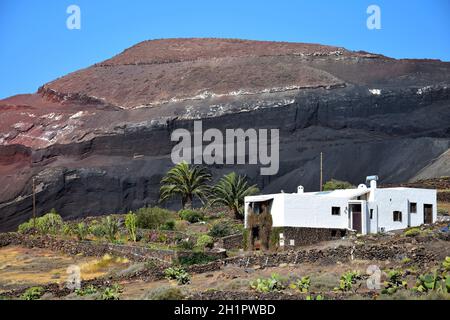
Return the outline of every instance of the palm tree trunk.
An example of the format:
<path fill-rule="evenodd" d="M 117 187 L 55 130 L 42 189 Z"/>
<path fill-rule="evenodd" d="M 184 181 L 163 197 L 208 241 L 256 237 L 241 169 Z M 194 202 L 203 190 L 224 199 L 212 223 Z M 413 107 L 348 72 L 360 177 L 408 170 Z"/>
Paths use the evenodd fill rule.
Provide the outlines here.
<path fill-rule="evenodd" d="M 186 195 L 186 199 L 185 204 L 183 208 L 190 209 L 192 209 L 193 196 L 189 194 L 190 195 Z"/>
<path fill-rule="evenodd" d="M 233 213 L 236 219 L 241 220 L 243 220 L 243 217 L 239 211 L 238 208 L 234 207 L 232 208 L 233 212 Z"/>

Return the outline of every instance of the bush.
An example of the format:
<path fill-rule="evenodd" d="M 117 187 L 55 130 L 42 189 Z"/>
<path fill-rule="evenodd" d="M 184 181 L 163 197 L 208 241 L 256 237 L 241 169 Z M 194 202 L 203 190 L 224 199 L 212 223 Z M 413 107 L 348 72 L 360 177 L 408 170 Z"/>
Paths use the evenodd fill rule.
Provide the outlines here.
<path fill-rule="evenodd" d="M 75 290 L 75 294 L 79 296 L 83 296 L 96 294 L 98 292 L 96 288 L 92 285 L 89 286 L 83 289 L 77 289 Z"/>
<path fill-rule="evenodd" d="M 87 236 L 89 232 L 89 230 L 87 226 L 84 222 L 81 222 L 77 224 L 75 229 L 73 231 L 74 233 L 80 241 L 85 239 Z"/>
<path fill-rule="evenodd" d="M 385 288 L 381 291 L 381 293 L 386 294 L 391 294 L 389 295 L 396 293 L 398 289 L 405 288 L 406 290 L 407 286 L 407 282 L 402 280 L 402 272 L 398 270 L 392 270 L 388 272 L 388 279 L 389 280 L 384 283 Z"/>
<path fill-rule="evenodd" d="M 250 282 L 250 287 L 254 290 L 258 292 L 264 293 L 282 291 L 285 287 L 277 274 L 271 274 L 273 275 L 269 278 L 259 278 L 255 280 Z"/>
<path fill-rule="evenodd" d="M 217 259 L 216 257 L 202 252 L 192 252 L 191 254 L 187 255 L 179 256 L 178 259 L 178 263 L 183 266 L 187 266 L 197 264 L 205 264 L 213 261 Z"/>
<path fill-rule="evenodd" d="M 203 250 L 206 248 L 212 248 L 214 244 L 214 240 L 211 236 L 207 235 L 201 235 L 197 240 L 196 247 Z"/>
<path fill-rule="evenodd" d="M 105 289 L 102 294 L 101 297 L 102 300 L 119 300 L 120 294 L 122 292 L 122 288 L 119 285 L 115 284 L 113 286 L 105 288 Z"/>
<path fill-rule="evenodd" d="M 158 229 L 170 219 L 173 214 L 168 210 L 156 207 L 152 208 L 142 208 L 138 210 L 136 214 L 137 216 L 137 227 L 145 229 Z"/>
<path fill-rule="evenodd" d="M 40 298 L 44 293 L 45 292 L 44 288 L 40 287 L 30 287 L 21 295 L 21 299 L 24 300 L 36 300 Z"/>
<path fill-rule="evenodd" d="M 61 217 L 53 208 L 50 213 L 48 213 L 41 217 L 37 218 L 36 219 L 36 228 L 39 233 L 44 234 L 55 234 L 60 231 L 63 225 L 63 222 Z M 32 219 L 30 221 L 32 224 Z"/>
<path fill-rule="evenodd" d="M 438 208 L 437 210 L 437 214 L 441 216 L 448 216 L 449 214 L 448 210 L 444 208 Z"/>
<path fill-rule="evenodd" d="M 309 291 L 310 285 L 310 277 L 308 276 L 306 276 L 299 279 L 295 282 L 290 285 L 290 288 L 298 290 L 302 293 L 306 293 Z"/>
<path fill-rule="evenodd" d="M 33 229 L 33 225 L 32 218 L 30 221 L 26 222 L 23 223 L 18 226 L 18 232 L 21 233 L 27 233 L 31 230 Z"/>
<path fill-rule="evenodd" d="M 334 288 L 335 291 L 350 291 L 357 280 L 361 278 L 359 272 L 355 271 L 350 271 L 345 273 L 340 277 L 339 287 Z"/>
<path fill-rule="evenodd" d="M 137 238 L 136 234 L 137 224 L 137 220 L 136 215 L 131 212 L 125 216 L 125 225 L 129 235 L 129 239 L 135 242 L 136 242 Z"/>
<path fill-rule="evenodd" d="M 158 287 L 154 289 L 150 290 L 143 296 L 143 300 L 181 300 L 185 299 L 185 295 L 181 289 L 177 287 L 172 287 L 164 286 L 162 287 Z"/>
<path fill-rule="evenodd" d="M 89 232 L 89 233 L 98 238 L 101 238 L 105 236 L 106 234 L 105 228 L 104 228 L 103 224 L 99 223 L 99 222 L 95 220 L 93 221 L 92 221 L 88 228 Z"/>
<path fill-rule="evenodd" d="M 190 280 L 190 276 L 184 269 L 176 267 L 171 267 L 166 269 L 165 268 L 164 272 L 166 279 L 172 280 L 176 280 L 179 285 L 189 284 Z"/>
<path fill-rule="evenodd" d="M 345 189 L 356 188 L 352 184 L 346 181 L 342 181 L 334 179 L 329 180 L 331 181 L 326 182 L 323 186 L 323 190 L 326 191 L 330 191 L 340 189 Z"/>
<path fill-rule="evenodd" d="M 174 220 L 171 220 L 167 221 L 164 225 L 163 224 L 161 228 L 162 230 L 173 231 L 175 228 L 175 224 L 176 224 Z"/>
<path fill-rule="evenodd" d="M 409 237 L 414 237 L 420 234 L 421 233 L 420 228 L 412 228 L 408 230 L 407 229 L 404 233 L 404 236 Z"/>
<path fill-rule="evenodd" d="M 174 229 L 177 231 L 182 231 L 182 232 L 186 230 L 188 226 L 188 222 L 183 220 L 177 220 L 176 222 L 175 220 L 175 225 Z"/>
<path fill-rule="evenodd" d="M 182 239 L 178 244 L 178 248 L 185 250 L 193 250 L 195 246 L 194 242 L 192 240 L 188 239 Z"/>
<path fill-rule="evenodd" d="M 235 233 L 235 229 L 233 225 L 229 222 L 225 222 L 221 221 L 223 222 L 218 222 L 214 224 L 209 232 L 209 235 L 215 238 L 219 238 L 231 235 Z"/>
<path fill-rule="evenodd" d="M 103 228 L 105 232 L 105 235 L 109 241 L 113 242 L 116 240 L 116 236 L 118 232 L 119 228 L 118 222 L 116 218 L 111 216 L 108 216 L 104 218 L 103 217 L 102 222 Z"/>
<path fill-rule="evenodd" d="M 179 213 L 180 218 L 187 221 L 191 223 L 195 223 L 203 220 L 204 218 L 204 214 L 201 212 L 189 209 L 183 209 L 185 210 L 180 210 Z"/>

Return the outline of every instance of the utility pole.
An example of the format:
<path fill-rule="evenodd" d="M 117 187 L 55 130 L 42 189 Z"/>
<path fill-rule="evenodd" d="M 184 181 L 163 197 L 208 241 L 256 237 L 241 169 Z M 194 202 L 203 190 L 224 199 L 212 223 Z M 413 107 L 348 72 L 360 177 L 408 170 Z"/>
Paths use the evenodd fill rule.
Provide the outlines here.
<path fill-rule="evenodd" d="M 323 154 L 321 151 L 320 156 L 320 191 L 324 190 L 323 189 Z"/>
<path fill-rule="evenodd" d="M 36 200 L 35 183 L 35 177 L 33 177 L 32 182 L 32 191 L 33 213 L 33 226 L 35 229 L 36 225 Z"/>

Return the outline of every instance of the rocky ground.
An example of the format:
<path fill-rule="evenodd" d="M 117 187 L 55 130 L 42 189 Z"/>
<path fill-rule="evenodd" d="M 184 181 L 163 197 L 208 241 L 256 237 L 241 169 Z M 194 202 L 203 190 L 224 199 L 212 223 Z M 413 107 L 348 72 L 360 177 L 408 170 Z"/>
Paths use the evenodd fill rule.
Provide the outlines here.
<path fill-rule="evenodd" d="M 81 255 L 67 255 L 46 249 L 28 248 L 7 243 L 5 233 L 2 237 L 0 280 L 2 298 L 16 298 L 23 296 L 28 286 L 41 286 L 45 293 L 40 297 L 44 299 L 108 299 L 110 292 L 115 292 L 115 298 L 124 299 L 166 299 L 171 298 L 200 299 L 310 299 L 318 296 L 330 299 L 449 299 L 448 295 L 438 290 L 420 294 L 410 289 L 416 285 L 417 278 L 421 275 L 443 269 L 442 264 L 446 257 L 450 256 L 450 235 L 447 222 L 419 228 L 412 236 L 405 232 L 355 237 L 322 243 L 293 251 L 261 252 L 250 253 L 236 251 L 231 257 L 204 264 L 195 264 L 184 268 L 190 275 L 190 283 L 183 285 L 178 285 L 176 280 L 166 280 L 164 270 L 169 266 L 153 261 L 134 261 L 118 257 L 102 257 L 103 251 L 99 252 L 97 258 Z M 82 290 L 76 293 L 65 288 L 64 269 L 70 264 L 81 264 L 83 277 Z M 391 270 L 398 270 L 405 284 L 393 294 L 381 294 Z M 271 278 L 275 273 L 277 281 L 283 285 L 276 290 L 260 292 L 250 287 L 253 280 Z M 341 276 L 350 271 L 356 271 L 360 274 L 353 282 L 351 288 L 344 290 L 335 290 L 339 285 Z M 380 289 L 367 289 L 367 282 L 375 265 L 380 271 Z M 296 280 L 306 276 L 310 277 L 310 284 L 306 293 L 300 293 L 298 289 L 290 287 Z M 40 238 L 32 245 L 37 246 L 39 241 L 45 241 Z"/>

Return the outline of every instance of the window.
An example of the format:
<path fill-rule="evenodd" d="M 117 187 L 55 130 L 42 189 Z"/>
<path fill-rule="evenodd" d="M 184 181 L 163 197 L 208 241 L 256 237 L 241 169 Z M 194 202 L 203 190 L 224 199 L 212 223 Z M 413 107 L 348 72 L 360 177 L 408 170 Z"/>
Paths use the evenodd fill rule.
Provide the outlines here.
<path fill-rule="evenodd" d="M 340 207 L 332 207 L 332 209 L 331 214 L 334 215 L 340 215 Z"/>
<path fill-rule="evenodd" d="M 402 212 L 400 211 L 393 211 L 393 221 L 400 222 L 402 221 Z"/>
<path fill-rule="evenodd" d="M 411 202 L 409 204 L 409 212 L 412 213 L 417 213 L 417 203 Z"/>
<path fill-rule="evenodd" d="M 373 219 L 373 209 L 370 209 L 370 219 Z"/>

